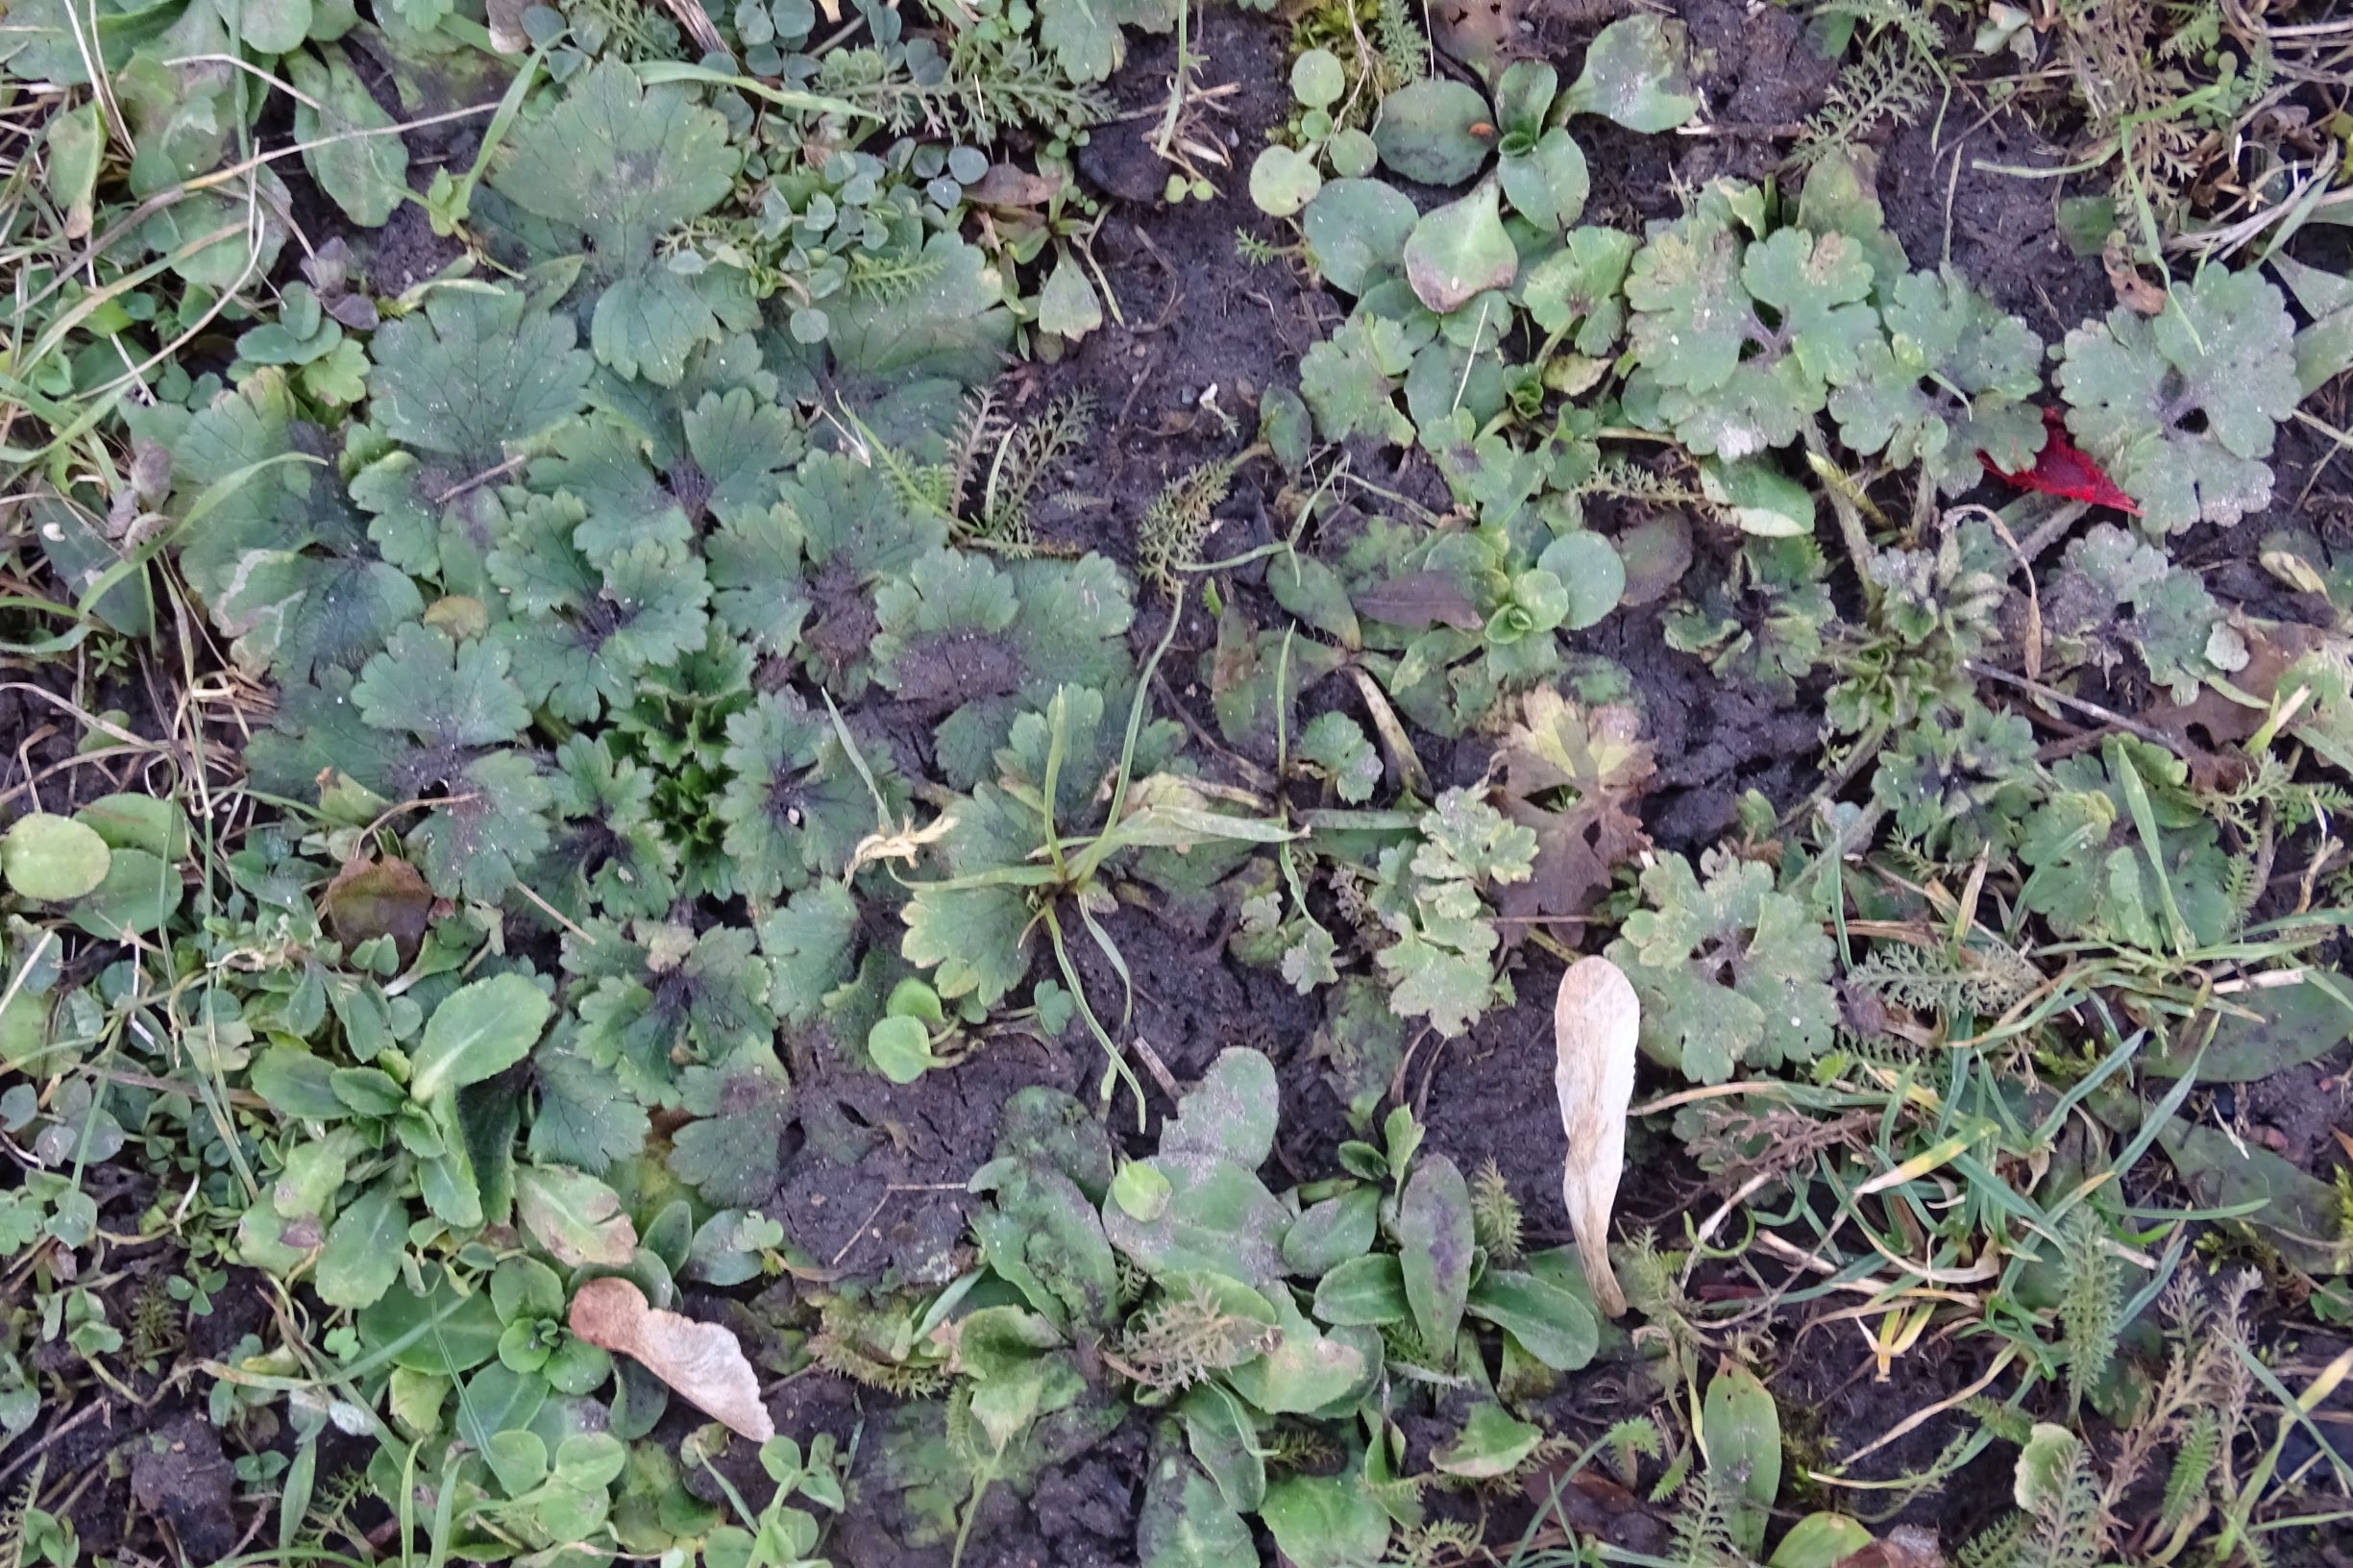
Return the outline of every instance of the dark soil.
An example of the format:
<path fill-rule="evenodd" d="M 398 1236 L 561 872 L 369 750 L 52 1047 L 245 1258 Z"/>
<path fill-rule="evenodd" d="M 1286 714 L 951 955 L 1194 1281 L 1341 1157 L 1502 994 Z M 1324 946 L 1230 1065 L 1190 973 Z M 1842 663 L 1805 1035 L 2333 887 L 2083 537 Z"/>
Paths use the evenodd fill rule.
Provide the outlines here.
<path fill-rule="evenodd" d="M 1017 407 L 1078 391 L 1092 399 L 1099 436 L 1076 454 L 1043 521 L 1050 543 L 1134 562 L 1134 526 L 1171 479 L 1251 445 L 1264 390 L 1295 381 L 1297 361 L 1342 309 L 1289 263 L 1252 265 L 1236 249 L 1238 232 L 1279 239 L 1245 193 L 1249 161 L 1291 109 L 1284 25 L 1221 6 L 1202 13 L 1200 86 L 1225 88 L 1201 122 L 1231 153 L 1217 198 L 1168 206 L 1146 118 L 1096 129 L 1078 166 L 1111 211 L 1093 243 L 1118 312 L 1061 361 L 1013 371 Z M 968 1263 L 966 1178 L 992 1155 L 1005 1100 L 1033 1083 L 1090 1097 L 1105 1067 L 1091 1037 L 1073 1029 L 1059 1043 L 1007 1034 L 962 1066 L 903 1088 L 818 1062 L 800 1065 L 772 1213 L 821 1270 L 886 1286 L 944 1283 Z M 2055 205 L 2076 183 L 2001 173 L 1987 164 L 2048 169 L 2069 159 L 2015 112 L 1990 112 L 1964 89 L 1943 114 L 1883 140 L 1878 187 L 1890 224 L 1917 266 L 1949 261 L 2053 341 L 2113 303 L 2098 259 L 2075 257 L 2059 235 Z M 1114 1032 L 1141 1042 L 1180 1089 L 1234 1045 L 1265 1051 L 1283 1086 L 1280 1164 L 1293 1180 L 1327 1173 L 1349 1126 L 1312 1054 L 1322 1007 L 1225 956 L 1223 914 L 1123 906 L 1105 922 L 1133 977 L 1133 1014 Z M 1716 841 L 1752 787 L 1786 810 L 1814 787 L 1822 762 L 1819 701 L 1724 679 L 1664 645 L 1655 605 L 1616 615 L 1576 644 L 1630 677 L 1659 763 L 1644 823 L 1660 846 L 1690 852 Z M 1725 0 L 1686 0 L 1711 134 L 1640 137 L 1589 118 L 1577 127 L 1594 176 L 1588 221 L 1634 227 L 1675 215 L 1680 184 L 1772 174 L 1834 77 L 1789 11 Z M 1417 1040 L 1398 1080 L 1441 1149 L 1468 1171 L 1493 1161 L 1520 1200 L 1534 1243 L 1568 1239 L 1558 1185 L 1563 1147 L 1551 1084 L 1550 1010 L 1559 962 L 1530 945 L 1513 979 L 1518 994 L 1459 1041 Z M 115 1551 L 135 1505 L 184 1561 L 210 1562 L 234 1552 L 231 1472 L 200 1399 L 157 1378 L 55 1433 L 47 1475 L 92 1474 L 72 1507 L 87 1551 Z M 1983 1372 L 1973 1339 L 1919 1346 L 1878 1383 L 1849 1324 L 1778 1325 L 1773 1382 L 1790 1429 L 1791 1475 L 1831 1465 Z M 1092 1568 L 1130 1561 L 1150 1438 L 1140 1418 L 984 1500 L 965 1561 L 978 1568 Z M 2308 431 L 2283 435 L 2274 515 L 2191 545 L 2217 591 L 2274 613 L 2280 589 L 2249 558 L 2265 529 L 2299 518 L 2336 541 L 2353 532 L 2353 481 Z M 0 689 L 0 799 L 18 802 L 30 781 L 52 811 L 128 782 L 99 764 L 64 771 L 75 731 L 60 708 L 28 691 Z M 2244 1113 L 2292 1161 L 2328 1177 L 2350 1090 L 2342 1053 L 2241 1092 Z M 1649 1407 L 1659 1392 L 1651 1364 L 1620 1335 L 1553 1399 L 1551 1415 L 1581 1439 Z M 770 1401 L 782 1433 L 872 1436 L 897 1402 L 814 1369 L 786 1381 Z M 1683 1213 L 1718 1200 L 1670 1148 L 1637 1142 L 1620 1208 L 1626 1220 L 1679 1238 Z M 406 205 L 379 232 L 353 236 L 374 291 L 392 295 L 442 270 L 461 250 Z M 1210 553 L 1235 555 L 1287 527 L 1281 476 L 1262 460 L 1238 474 Z M 1213 617 L 1190 596 L 1162 673 L 1161 708 L 1213 732 L 1195 671 L 1216 636 Z M 2008 1452 L 1998 1449 L 1906 1513 L 1962 1531 L 1983 1523 L 2006 1499 Z M 896 1521 L 853 1506 L 830 1547 L 851 1568 L 945 1563 L 947 1548 L 909 1549 Z M 267 1317 L 266 1299 L 240 1274 L 206 1318 L 188 1321 L 185 1356 L 220 1357 Z M 1565 1 L 1529 8 L 1529 27 L 1569 80 L 1594 29 L 1624 8 Z M 1175 40 L 1138 37 L 1115 88 L 1123 114 L 1162 102 Z M 472 164 L 479 125 L 465 121 L 412 137 L 411 186 Z M 1948 1416 L 1876 1451 L 1856 1472 L 1870 1481 L 1925 1468 L 1962 1426 Z M 1489 743 L 1415 737 L 1435 775 L 1460 782 L 1484 770 Z M 468 83 L 426 83 L 433 102 L 400 105 L 387 76 L 361 68 L 386 109 L 418 114 L 482 100 Z M 1621 1510 L 1611 1537 L 1647 1553 L 1664 1549 L 1656 1520 L 1631 1498 L 1580 1506 Z M 1071 955 L 1091 998 L 1122 996 L 1121 977 L 1090 943 Z M 1443 497 L 1424 460 L 1367 476 L 1413 494 Z M 288 164 L 298 219 L 320 240 L 328 208 Z M 1133 635 L 1143 651 L 1166 629 L 1166 607 L 1148 602 Z M 871 625 L 832 627 L 846 655 L 862 649 Z M 1232 591 L 1263 612 L 1265 600 L 1245 570 Z M 900 716 L 873 709 L 851 722 L 895 730 Z M 1146 1080 L 1154 1120 L 1171 1109 L 1163 1086 Z M 2335 1350 L 2305 1345 L 2306 1377 Z M 740 1454 L 731 1478 L 761 1495 Z M 1607 529 L 1640 520 L 1599 513 Z"/>

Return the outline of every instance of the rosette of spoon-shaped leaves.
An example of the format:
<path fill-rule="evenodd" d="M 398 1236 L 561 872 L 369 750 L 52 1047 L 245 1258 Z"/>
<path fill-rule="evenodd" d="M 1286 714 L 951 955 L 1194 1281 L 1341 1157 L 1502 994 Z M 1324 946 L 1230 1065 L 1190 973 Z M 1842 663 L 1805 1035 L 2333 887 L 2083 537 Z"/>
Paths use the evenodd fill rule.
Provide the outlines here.
<path fill-rule="evenodd" d="M 1857 378 L 1865 346 L 1878 337 L 1877 317 L 1869 303 L 1874 268 L 1862 244 L 1846 235 L 1782 228 L 1759 238 L 1744 237 L 1763 228 L 1761 196 L 1752 187 L 1717 184 L 1703 191 L 1686 216 L 1656 229 L 1631 261 L 1626 283 L 1632 346 L 1641 365 L 1627 390 L 1629 408 L 1654 407 L 1658 420 L 1695 453 L 1732 459 L 1795 442 L 1808 419 L 1826 407 L 1830 387 Z"/>
<path fill-rule="evenodd" d="M 2145 317 L 2120 305 L 2102 322 L 2069 333 L 2056 380 L 2069 404 L 2068 428 L 2084 449 L 2143 508 L 2142 527 L 2162 536 L 2201 521 L 2227 526 L 2269 504 L 2272 480 L 2268 461 L 2277 424 L 2292 416 L 2302 396 L 2294 358 L 2294 329 L 2279 291 L 2252 271 L 2234 273 L 2213 263 L 2169 291 L 2160 313 Z"/>
<path fill-rule="evenodd" d="M 1062 685 L 1106 688 L 1129 680 L 1134 669 L 1124 636 L 1135 616 L 1128 577 L 1107 558 L 1091 553 L 1075 561 L 1034 559 L 997 565 L 982 554 L 938 549 L 918 558 L 905 576 L 886 579 L 874 596 L 877 629 L 871 644 L 875 679 L 888 691 L 935 722 L 936 763 L 950 787 L 968 787 L 989 774 L 992 753 L 1007 740 L 1016 715 L 1025 703 L 1042 706 Z"/>
<path fill-rule="evenodd" d="M 844 702 L 858 700 L 867 691 L 877 624 L 873 597 L 877 585 L 946 545 L 948 522 L 935 509 L 909 504 L 879 467 L 845 454 L 820 452 L 804 456 L 772 506 L 744 508 L 722 516 L 705 545 L 719 624 L 764 653 L 797 657 L 808 677 Z"/>
<path fill-rule="evenodd" d="M 679 381 L 696 346 L 756 327 L 759 312 L 746 273 L 733 267 L 707 267 L 692 274 L 668 266 L 657 246 L 674 231 L 710 211 L 731 196 L 740 160 L 722 114 L 700 104 L 692 88 L 675 83 L 645 87 L 628 64 L 607 60 L 576 75 L 553 106 L 521 120 L 494 159 L 488 186 L 503 203 L 477 201 L 482 220 L 535 261 L 580 257 L 579 274 L 565 297 L 566 311 L 585 319 L 596 358 L 621 375 L 667 385 Z"/>
<path fill-rule="evenodd" d="M 328 669 L 355 670 L 381 648 L 394 629 L 424 612 L 424 598 L 406 574 L 378 557 L 363 519 L 345 491 L 327 431 L 304 420 L 282 371 L 265 369 L 187 420 L 170 443 L 173 514 L 189 518 L 203 505 L 202 526 L 187 530 L 179 564 L 232 646 L 239 668 L 296 685 Z"/>
<path fill-rule="evenodd" d="M 487 595 L 481 567 L 495 493 L 490 482 L 583 405 L 593 360 L 577 348 L 575 325 L 533 306 L 517 290 L 450 288 L 430 294 L 420 310 L 380 328 L 371 349 L 377 364 L 369 379 L 371 428 L 392 450 L 372 453 L 351 481 L 354 501 L 374 516 L 368 530 L 387 562 L 450 593 Z"/>
<path fill-rule="evenodd" d="M 2006 474 L 2030 467 L 2046 437 L 2040 412 L 2029 401 L 2040 388 L 2041 342 L 2019 317 L 2005 314 L 1949 267 L 1941 272 L 1913 271 L 1897 280 L 1881 314 L 1887 335 L 1863 342 L 1856 378 L 1832 391 L 1829 405 L 1845 443 L 1861 453 L 1881 453 L 1897 468 L 1920 464 L 1926 479 L 1945 495 L 1958 494 L 1979 480 L 1981 452 Z"/>
<path fill-rule="evenodd" d="M 404 837 L 409 855 L 439 897 L 497 901 L 548 844 L 549 785 L 533 753 L 519 747 L 530 721 L 530 707 L 510 674 L 506 648 L 486 638 L 455 641 L 439 628 L 413 622 L 401 627 L 356 675 L 329 669 L 313 683 L 285 688 L 273 729 L 257 736 L 245 754 L 250 776 L 258 789 L 299 797 L 314 794 L 323 774 L 341 773 L 390 802 L 421 803 Z"/>

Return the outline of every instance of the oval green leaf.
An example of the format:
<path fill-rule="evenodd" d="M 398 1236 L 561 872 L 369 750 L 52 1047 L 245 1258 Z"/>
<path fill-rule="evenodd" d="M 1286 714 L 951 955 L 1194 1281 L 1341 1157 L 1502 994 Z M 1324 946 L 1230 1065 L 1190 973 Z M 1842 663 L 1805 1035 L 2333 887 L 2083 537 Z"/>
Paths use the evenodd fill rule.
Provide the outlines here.
<path fill-rule="evenodd" d="M 23 896 L 48 902 L 61 902 L 80 897 L 98 888 L 108 873 L 111 855 L 106 841 L 91 827 L 74 820 L 37 812 L 19 818 L 0 839 L 0 870 L 12 890 Z"/>
<path fill-rule="evenodd" d="M 1406 273 L 1416 297 L 1430 309 L 1442 315 L 1452 312 L 1484 290 L 1508 287 L 1517 272 L 1517 252 L 1501 221 L 1497 183 L 1490 178 L 1460 200 L 1423 215 L 1404 246 Z"/>

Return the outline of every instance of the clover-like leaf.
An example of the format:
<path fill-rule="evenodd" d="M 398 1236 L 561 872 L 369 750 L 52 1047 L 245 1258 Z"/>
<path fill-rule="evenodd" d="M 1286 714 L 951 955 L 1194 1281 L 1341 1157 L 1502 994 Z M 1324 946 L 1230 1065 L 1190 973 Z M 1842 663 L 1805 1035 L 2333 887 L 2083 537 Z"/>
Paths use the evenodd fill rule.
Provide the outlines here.
<path fill-rule="evenodd" d="M 2163 311 L 2150 318 L 2120 306 L 2101 323 L 2071 331 L 2056 380 L 2069 404 L 2067 426 L 2079 443 L 2143 508 L 2143 526 L 2161 534 L 2179 531 L 2200 521 L 2227 526 L 2268 504 L 2271 494 L 2270 454 L 2277 424 L 2292 415 L 2301 396 L 2294 361 L 2293 325 L 2278 290 L 2252 271 L 2234 273 L 2215 263 L 2169 290 Z"/>
<path fill-rule="evenodd" d="M 575 734 L 556 748 L 548 779 L 552 826 L 549 850 L 533 869 L 532 884 L 551 904 L 576 919 L 585 919 L 592 903 L 604 915 L 618 919 L 665 912 L 674 898 L 678 855 L 653 810 L 656 778 L 652 771 L 623 753 L 614 737 Z"/>
<path fill-rule="evenodd" d="M 1847 445 L 1863 453 L 1881 453 L 1899 467 L 1919 463 L 1943 493 L 1956 494 L 1977 481 L 1981 451 L 2007 474 L 2029 467 L 2046 439 L 2041 415 L 2029 401 L 2040 386 L 2041 343 L 2020 318 L 2002 312 L 1949 267 L 1942 272 L 1912 271 L 1898 280 L 1882 314 L 1887 335 L 1863 342 L 1855 376 L 1831 393 L 1829 406 Z"/>
<path fill-rule="evenodd" d="M 2218 830 L 2187 788 L 2188 765 L 2152 745 L 2120 736 L 2099 753 L 2064 758 L 2051 766 L 2052 792 L 2025 822 L 2018 854 L 2030 870 L 2020 898 L 2026 908 L 2045 917 L 2061 938 L 2104 941 L 2147 951 L 2165 951 L 2173 946 L 2175 911 L 2190 941 L 2205 945 L 2223 941 L 2238 922 L 2241 911 L 2232 894 L 2230 858 L 2220 845 Z M 2136 783 L 2159 843 L 2145 843 L 2132 798 Z M 2151 863 L 2152 853 L 2164 864 L 2162 873 Z"/>
<path fill-rule="evenodd" d="M 945 547 L 947 521 L 935 509 L 909 504 L 879 467 L 843 454 L 815 453 L 804 459 L 772 506 L 725 515 L 707 546 L 717 618 L 727 630 L 755 647 L 779 653 L 797 647 L 803 667 L 813 678 L 846 701 L 865 692 L 877 626 L 872 597 L 876 584 Z"/>
<path fill-rule="evenodd" d="M 566 1027 L 559 1024 L 557 1036 L 536 1053 L 532 1062 L 536 1092 L 527 1139 L 529 1156 L 540 1164 L 571 1165 L 593 1174 L 601 1174 L 612 1163 L 633 1157 L 643 1146 L 650 1125 L 645 1112 L 622 1088 L 616 1075 L 579 1053 Z"/>
<path fill-rule="evenodd" d="M 1125 41 L 1120 31 L 1123 24 L 1153 33 L 1166 33 L 1176 25 L 1182 0 L 1043 0 L 1039 9 L 1039 39 L 1075 83 L 1100 82 L 1110 77 L 1125 57 Z"/>
<path fill-rule="evenodd" d="M 1955 717 L 1940 711 L 1902 730 L 1880 759 L 1872 778 L 1873 796 L 1891 810 L 1898 829 L 1912 839 L 1926 855 L 1950 864 L 1967 863 L 1988 845 L 2004 849 L 2016 843 L 2021 820 L 2032 802 L 2033 761 L 2038 747 L 2032 727 L 2021 715 L 1995 712 L 1971 699 Z"/>
<path fill-rule="evenodd" d="M 1763 1067 L 1813 1059 L 1830 1044 L 1838 1017 L 1837 997 L 1828 982 L 1833 946 L 1800 901 L 1775 889 L 1772 870 L 1713 849 L 1703 857 L 1703 885 L 1681 855 L 1662 854 L 1642 873 L 1645 908 L 1630 916 L 1606 953 L 1633 983 L 1642 1004 L 1641 1044 L 1647 1054 L 1700 1083 L 1724 1082 L 1737 1066 Z"/>
<path fill-rule="evenodd" d="M 619 707 L 633 699 L 639 674 L 701 647 L 706 637 L 706 588 L 700 557 L 649 538 L 609 555 L 600 568 L 576 543 L 586 509 L 570 496 L 523 498 L 519 510 L 488 560 L 488 572 L 520 614 L 498 628 L 499 644 L 509 652 L 514 679 L 531 703 L 567 722 L 592 722 L 606 706 Z"/>
<path fill-rule="evenodd" d="M 1793 692 L 1795 681 L 1811 671 L 1824 655 L 1824 633 L 1836 615 L 1826 583 L 1826 566 L 1819 547 L 1810 536 L 1751 537 L 1744 544 L 1724 582 L 1709 585 L 1698 602 L 1679 603 L 1664 618 L 1663 630 L 1671 648 L 1703 655 L 1718 674 L 1739 673 L 1777 692 Z"/>
<path fill-rule="evenodd" d="M 1354 719 L 1335 710 L 1312 719 L 1299 736 L 1299 757 L 1330 779 L 1342 801 L 1358 805 L 1370 798 L 1383 774 L 1382 759 Z"/>
<path fill-rule="evenodd" d="M 1533 832 L 1509 821 L 1473 790 L 1447 790 L 1420 821 L 1422 842 L 1385 849 L 1369 903 L 1395 939 L 1376 954 L 1376 963 L 1392 986 L 1391 1006 L 1400 1016 L 1426 1016 L 1443 1035 L 1458 1035 L 1483 1011 L 1493 992 L 1492 957 L 1500 943 L 1484 894 L 1488 890 L 1528 879 L 1537 845 Z"/>
<path fill-rule="evenodd" d="M 780 1168 L 783 1131 L 790 1115 L 789 1080 L 765 1039 L 739 1050 L 723 1066 L 693 1066 L 680 1074 L 678 1101 L 696 1119 L 672 1136 L 671 1173 L 694 1188 L 706 1202 L 716 1205 L 758 1205 L 772 1198 Z"/>
<path fill-rule="evenodd" d="M 1571 340 L 1581 355 L 1603 355 L 1611 351 L 1627 321 L 1622 290 L 1637 243 L 1634 236 L 1616 230 L 1587 226 L 1570 231 L 1562 247 L 1543 258 L 1520 280 L 1519 294 L 1539 329 L 1551 334 L 1576 330 Z"/>
<path fill-rule="evenodd" d="M 2206 677 L 2223 673 L 2216 661 L 2218 654 L 2243 665 L 2246 652 L 2228 626 L 2225 612 L 2194 570 L 2174 566 L 2165 551 L 2114 525 L 2100 524 L 2071 544 L 2059 571 L 2045 588 L 2045 631 L 2059 661 L 2112 666 L 2127 649 L 2139 652 L 2152 679 L 2168 689 L 2176 702 L 2192 702 Z"/>

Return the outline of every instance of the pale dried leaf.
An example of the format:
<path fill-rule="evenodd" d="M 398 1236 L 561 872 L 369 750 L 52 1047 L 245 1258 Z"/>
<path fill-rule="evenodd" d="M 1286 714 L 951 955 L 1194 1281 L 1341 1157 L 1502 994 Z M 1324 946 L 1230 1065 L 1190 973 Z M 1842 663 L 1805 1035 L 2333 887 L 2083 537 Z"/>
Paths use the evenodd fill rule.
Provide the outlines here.
<path fill-rule="evenodd" d="M 650 1307 L 641 1289 L 625 1277 L 602 1277 L 586 1282 L 576 1293 L 570 1311 L 570 1329 L 579 1338 L 611 1352 L 631 1356 L 680 1396 L 741 1435 L 762 1443 L 774 1434 L 772 1422 L 761 1400 L 759 1382 L 735 1335 L 725 1328 Z"/>
<path fill-rule="evenodd" d="M 1937 1534 L 1932 1529 L 1909 1525 L 1896 1527 L 1887 1538 L 1839 1559 L 1833 1568 L 1945 1568 L 1946 1562 Z"/>
<path fill-rule="evenodd" d="M 1640 1002 L 1629 979 L 1608 958 L 1581 958 L 1563 975 L 1556 1001 L 1556 1087 L 1567 1141 L 1562 1192 L 1587 1280 L 1604 1313 L 1614 1318 L 1628 1306 L 1608 1261 L 1607 1243 L 1614 1202 L 1624 1168 L 1626 1129 L 1634 1082 Z"/>

